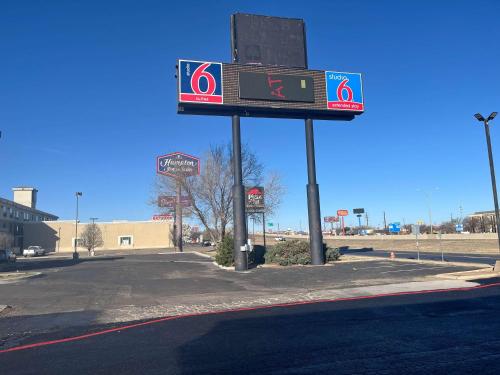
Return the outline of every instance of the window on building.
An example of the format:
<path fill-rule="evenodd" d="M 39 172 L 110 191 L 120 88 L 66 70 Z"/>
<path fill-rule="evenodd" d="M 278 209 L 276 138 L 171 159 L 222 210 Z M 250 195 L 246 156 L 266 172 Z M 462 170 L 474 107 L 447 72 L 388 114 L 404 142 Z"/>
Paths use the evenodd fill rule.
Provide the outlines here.
<path fill-rule="evenodd" d="M 131 236 L 119 236 L 119 245 L 122 246 L 129 246 L 133 245 L 133 237 Z"/>

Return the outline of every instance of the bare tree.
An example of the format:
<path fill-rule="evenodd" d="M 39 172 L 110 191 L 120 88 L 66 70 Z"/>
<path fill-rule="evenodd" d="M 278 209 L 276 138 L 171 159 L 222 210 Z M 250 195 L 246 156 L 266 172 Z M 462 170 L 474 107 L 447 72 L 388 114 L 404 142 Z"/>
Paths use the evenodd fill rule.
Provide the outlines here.
<path fill-rule="evenodd" d="M 212 240 L 219 240 L 225 236 L 233 219 L 232 214 L 233 199 L 232 192 L 233 181 L 232 164 L 232 149 L 230 145 L 218 145 L 210 148 L 203 158 L 200 176 L 188 177 L 180 180 L 183 193 L 191 199 L 191 207 L 183 209 L 183 215 L 193 215 L 204 225 Z M 273 213 L 280 204 L 284 189 L 281 184 L 280 178 L 277 173 L 271 173 L 264 179 L 264 167 L 258 160 L 255 154 L 250 151 L 246 145 L 242 149 L 242 173 L 244 186 L 256 186 L 265 183 L 266 193 L 266 210 L 269 215 Z M 160 195 L 164 194 L 175 195 L 175 180 L 164 176 L 158 176 L 155 188 L 155 193 Z M 156 198 L 153 203 L 156 204 Z"/>
<path fill-rule="evenodd" d="M 99 227 L 95 223 L 91 223 L 86 226 L 81 236 L 82 246 L 88 249 L 89 255 L 93 255 L 95 248 L 103 245 L 102 232 Z"/>

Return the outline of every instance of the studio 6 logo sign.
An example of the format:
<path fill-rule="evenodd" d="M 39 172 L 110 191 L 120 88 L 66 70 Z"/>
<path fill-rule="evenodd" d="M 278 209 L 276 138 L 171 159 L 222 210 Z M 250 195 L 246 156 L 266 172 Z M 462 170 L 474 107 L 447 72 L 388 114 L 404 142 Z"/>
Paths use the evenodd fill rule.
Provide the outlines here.
<path fill-rule="evenodd" d="M 179 102 L 186 102 L 216 104 L 223 104 L 222 74 L 222 64 L 220 63 L 179 60 Z"/>
<path fill-rule="evenodd" d="M 332 110 L 349 111 L 361 112 L 364 111 L 364 107 L 362 87 L 361 74 L 357 73 L 335 72 L 325 71 L 327 99 L 327 108 Z"/>

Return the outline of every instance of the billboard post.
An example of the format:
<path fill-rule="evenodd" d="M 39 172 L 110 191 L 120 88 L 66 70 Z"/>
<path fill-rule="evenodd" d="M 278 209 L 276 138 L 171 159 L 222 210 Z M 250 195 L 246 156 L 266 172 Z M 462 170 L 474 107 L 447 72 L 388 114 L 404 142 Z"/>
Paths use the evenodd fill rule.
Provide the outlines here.
<path fill-rule="evenodd" d="M 311 261 L 312 265 L 320 265 L 324 264 L 323 241 L 321 227 L 321 221 L 319 197 L 319 187 L 316 180 L 315 155 L 314 142 L 313 123 L 312 119 L 305 119 L 306 146 L 308 178 L 308 183 L 306 187 L 307 191 L 308 212 L 309 222 L 309 236 L 311 256 Z"/>
<path fill-rule="evenodd" d="M 233 253 L 235 261 L 235 271 L 244 271 L 248 269 L 248 265 L 247 254 L 242 250 L 245 246 L 247 242 L 247 236 L 245 205 L 244 188 L 242 178 L 241 140 L 240 131 L 240 116 L 236 115 L 232 115 L 232 130 L 233 152 L 233 172 L 234 180 L 232 189 L 233 197 L 233 216 L 234 238 L 234 244 Z"/>
<path fill-rule="evenodd" d="M 233 225 L 234 239 L 233 252 L 236 271 L 244 271 L 248 269 L 248 255 L 241 249 L 246 249 L 247 239 L 247 226 L 245 206 L 245 194 L 242 177 L 241 139 L 240 128 L 240 116 L 237 114 L 232 114 L 232 132 L 233 154 L 233 186 L 232 190 L 233 196 Z M 238 56 L 236 52 L 234 22 L 234 16 L 231 16 L 231 62 L 234 63 L 238 61 Z"/>

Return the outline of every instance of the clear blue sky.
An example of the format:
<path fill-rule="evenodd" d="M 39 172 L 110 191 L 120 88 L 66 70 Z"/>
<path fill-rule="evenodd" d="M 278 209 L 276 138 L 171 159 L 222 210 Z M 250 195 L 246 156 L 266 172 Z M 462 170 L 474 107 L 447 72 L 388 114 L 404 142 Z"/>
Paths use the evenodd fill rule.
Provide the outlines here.
<path fill-rule="evenodd" d="M 218 117 L 184 116 L 176 115 L 176 84 L 174 67 L 177 58 L 230 62 L 229 17 L 234 11 L 299 18 L 306 21 L 309 65 L 313 69 L 363 72 L 366 112 L 351 123 L 315 121 L 317 175 L 320 186 L 322 216 L 333 215 L 338 208 L 365 207 L 373 224 L 381 223 L 384 209 L 389 221 L 427 220 L 426 196 L 417 189 L 433 191 L 431 201 L 435 222 L 457 215 L 461 204 L 465 213 L 493 208 L 484 130 L 472 115 L 500 110 L 500 30 L 496 17 L 500 12 L 498 1 L 213 1 L 196 2 L 136 1 L 2 1 L 0 7 L 0 196 L 10 199 L 12 186 L 29 185 L 39 189 L 39 208 L 69 219 L 74 217 L 74 191 L 82 191 L 81 220 L 94 216 L 102 220 L 125 219 L 149 219 L 156 210 L 146 202 L 151 198 L 156 155 L 177 151 L 200 155 L 211 145 L 231 140 L 230 118 Z M 272 220 L 282 227 L 307 228 L 305 139 L 303 120 L 246 119 L 242 119 L 242 139 L 260 156 L 270 170 L 280 170 L 288 190 L 279 214 Z M 492 123 L 492 139 L 495 156 L 500 152 L 500 118 Z M 351 215 L 346 224 L 355 222 Z M 500 174 L 500 158 L 496 158 Z"/>

